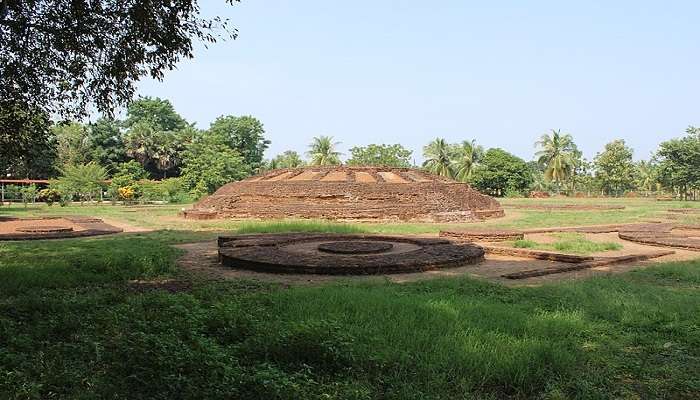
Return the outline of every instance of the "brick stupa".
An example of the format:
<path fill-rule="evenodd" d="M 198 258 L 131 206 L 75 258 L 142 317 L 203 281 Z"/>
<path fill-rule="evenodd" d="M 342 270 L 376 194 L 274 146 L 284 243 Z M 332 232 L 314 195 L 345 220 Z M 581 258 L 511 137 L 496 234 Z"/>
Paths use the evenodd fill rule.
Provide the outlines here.
<path fill-rule="evenodd" d="M 372 221 L 470 222 L 504 215 L 503 210 L 496 200 L 473 189 L 469 185 L 427 173 L 421 170 L 383 167 L 306 167 L 294 169 L 278 169 L 240 181 L 230 183 L 196 203 L 193 209 L 184 211 L 184 217 L 198 219 L 225 218 L 238 219 L 256 218 L 261 219 L 289 218 Z"/>

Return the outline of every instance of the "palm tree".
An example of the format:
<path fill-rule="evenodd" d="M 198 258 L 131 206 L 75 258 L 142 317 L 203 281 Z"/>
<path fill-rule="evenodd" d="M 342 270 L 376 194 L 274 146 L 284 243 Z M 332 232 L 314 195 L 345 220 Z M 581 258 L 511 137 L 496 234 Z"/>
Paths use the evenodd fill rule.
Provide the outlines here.
<path fill-rule="evenodd" d="M 333 142 L 333 136 L 320 136 L 318 137 L 314 137 L 307 153 L 310 159 L 309 164 L 314 166 L 335 165 L 341 165 L 340 157 L 341 153 L 335 150 L 336 146 L 340 144 L 340 142 Z"/>
<path fill-rule="evenodd" d="M 575 159 L 574 154 L 577 150 L 576 146 L 570 134 L 561 134 L 559 130 L 552 130 L 551 134 L 543 134 L 540 139 L 535 145 L 541 149 L 536 154 L 539 163 L 545 167 L 544 174 L 545 179 L 556 183 L 558 188 L 571 177 L 575 168 Z"/>
<path fill-rule="evenodd" d="M 433 174 L 450 178 L 454 177 L 454 171 L 452 167 L 451 154 L 451 146 L 442 138 L 437 138 L 424 147 L 423 152 L 424 156 L 426 159 L 423 164 L 423 167 Z"/>
<path fill-rule="evenodd" d="M 483 146 L 477 145 L 475 140 L 471 141 L 463 141 L 458 147 L 456 160 L 453 162 L 455 175 L 456 179 L 463 182 L 467 182 L 471 177 L 473 169 L 479 161 L 483 154 Z"/>

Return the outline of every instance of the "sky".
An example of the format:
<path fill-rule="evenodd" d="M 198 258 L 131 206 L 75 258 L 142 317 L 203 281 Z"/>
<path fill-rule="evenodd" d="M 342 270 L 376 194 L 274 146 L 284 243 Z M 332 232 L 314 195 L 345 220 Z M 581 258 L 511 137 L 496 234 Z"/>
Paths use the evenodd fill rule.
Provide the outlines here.
<path fill-rule="evenodd" d="M 589 160 L 610 140 L 623 139 L 635 150 L 635 159 L 647 159 L 661 141 L 682 135 L 687 125 L 700 125 L 700 30 L 698 1 L 465 1 L 360 0 L 350 1 L 308 0 L 245 0 L 232 6 L 221 0 L 200 0 L 203 16 L 225 16 L 239 31 L 239 38 L 208 46 L 196 45 L 194 60 L 184 60 L 160 82 L 147 79 L 139 83 L 139 94 L 168 98 L 182 116 L 204 130 L 219 115 L 252 115 L 261 120 L 272 143 L 266 154 L 267 159 L 288 149 L 304 153 L 313 136 L 329 135 L 341 143 L 339 148 L 347 157 L 349 148 L 374 143 L 400 143 L 414 152 L 415 162 L 422 162 L 422 146 L 439 136 L 453 142 L 474 139 L 485 147 L 501 147 L 527 160 L 533 159 L 535 140 L 553 128 L 571 134 Z"/>

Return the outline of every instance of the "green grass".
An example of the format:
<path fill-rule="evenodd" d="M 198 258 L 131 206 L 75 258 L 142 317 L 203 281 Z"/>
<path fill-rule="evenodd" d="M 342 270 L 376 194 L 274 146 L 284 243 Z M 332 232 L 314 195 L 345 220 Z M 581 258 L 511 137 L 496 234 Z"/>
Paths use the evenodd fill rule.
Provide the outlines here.
<path fill-rule="evenodd" d="M 337 223 L 320 220 L 310 220 L 306 221 L 294 220 L 284 220 L 282 221 L 262 222 L 258 221 L 254 222 L 242 222 L 237 227 L 237 233 L 247 234 L 248 233 L 275 233 L 298 232 L 334 233 L 343 234 L 358 234 L 368 232 L 362 226 L 355 224 L 349 224 Z"/>
<path fill-rule="evenodd" d="M 668 208 L 700 207 L 700 202 L 681 202 L 677 201 L 661 202 L 650 199 L 589 199 L 567 198 L 533 199 L 509 199 L 498 199 L 506 207 L 507 218 L 490 220 L 476 225 L 498 228 L 523 228 L 591 225 L 638 222 L 642 220 L 663 218 Z M 264 230 L 271 221 L 246 222 L 230 220 L 186 220 L 177 216 L 181 209 L 191 207 L 190 204 L 147 206 L 125 206 L 106 203 L 95 205 L 82 205 L 74 203 L 66 207 L 55 205 L 51 207 L 41 204 L 31 205 L 26 209 L 21 205 L 6 206 L 0 207 L 0 215 L 32 216 L 43 215 L 88 215 L 122 221 L 132 225 L 161 230 L 208 231 L 237 231 L 244 225 L 247 231 Z M 417 234 L 436 233 L 440 230 L 476 226 L 469 223 L 460 224 L 404 223 L 352 223 L 364 232 L 375 233 Z M 559 204 L 624 205 L 625 210 L 595 211 L 554 211 L 510 209 L 507 206 L 516 204 Z M 688 223 L 700 223 L 700 217 L 690 215 L 687 220 Z M 282 224 L 306 223 L 309 221 L 296 221 L 282 220 Z M 253 225 L 262 225 L 255 229 Z"/>
<path fill-rule="evenodd" d="M 512 245 L 517 248 L 528 248 L 542 250 L 557 251 L 576 254 L 586 255 L 600 252 L 618 250 L 622 249 L 623 245 L 613 242 L 598 242 L 587 240 L 583 234 L 577 233 L 557 233 L 549 235 L 557 239 L 554 243 L 541 243 L 531 240 L 523 239 L 514 241 Z"/>
<path fill-rule="evenodd" d="M 100 398 L 157 399 L 502 399 L 590 399 L 653 398 L 696 399 L 700 393 L 700 261 L 667 264 L 623 274 L 537 287 L 508 287 L 464 277 L 400 284 L 385 282 L 341 282 L 319 286 L 290 288 L 247 281 L 211 282 L 184 274 L 173 264 L 181 252 L 170 245 L 213 238 L 221 231 L 241 232 L 432 233 L 461 226 L 532 227 L 607 224 L 663 217 L 667 208 L 680 208 L 684 203 L 629 199 L 502 199 L 503 204 L 541 203 L 624 204 L 625 210 L 596 212 L 512 210 L 511 217 L 479 224 L 372 223 L 341 224 L 318 221 L 191 221 L 176 217 L 183 204 L 141 208 L 104 205 L 0 207 L 0 215 L 92 215 L 158 230 L 150 233 L 84 239 L 26 242 L 0 242 L 0 399 L 77 399 Z M 193 279 L 193 289 L 179 294 L 162 291 L 137 292 L 129 288 L 130 279 Z M 583 254 L 613 248 L 569 234 L 557 237 L 558 250 Z"/>
<path fill-rule="evenodd" d="M 537 287 L 509 287 L 465 277 L 400 284 L 386 282 L 346 283 L 290 288 L 244 281 L 225 282 L 195 281 L 192 291 L 177 293 L 154 291 L 142 293 L 129 290 L 128 280 L 175 277 L 185 279 L 172 263 L 179 252 L 168 245 L 212 235 L 208 233 L 162 231 L 153 233 L 78 240 L 2 243 L 0 250 L 0 399 L 77 399 L 100 398 L 156 399 L 392 399 L 535 398 L 539 399 L 698 398 L 700 387 L 700 262 L 669 264 L 618 275 Z"/>

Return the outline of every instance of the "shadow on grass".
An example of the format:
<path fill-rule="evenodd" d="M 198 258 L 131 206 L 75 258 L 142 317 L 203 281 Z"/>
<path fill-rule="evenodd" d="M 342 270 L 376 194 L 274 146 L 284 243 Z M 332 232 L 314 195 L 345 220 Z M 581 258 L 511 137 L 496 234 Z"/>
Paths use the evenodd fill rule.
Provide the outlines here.
<path fill-rule="evenodd" d="M 699 262 L 660 266 L 618 275 L 544 286 L 511 288 L 463 277 L 402 284 L 384 282 L 344 283 L 286 289 L 235 282 L 200 282 L 187 292 L 129 292 L 119 285 L 126 280 L 172 275 L 178 251 L 170 244 L 214 237 L 213 233 L 161 231 L 99 238 L 0 244 L 0 368 L 0 398 L 213 398 L 341 399 L 574 398 L 697 398 L 700 365 Z"/>

